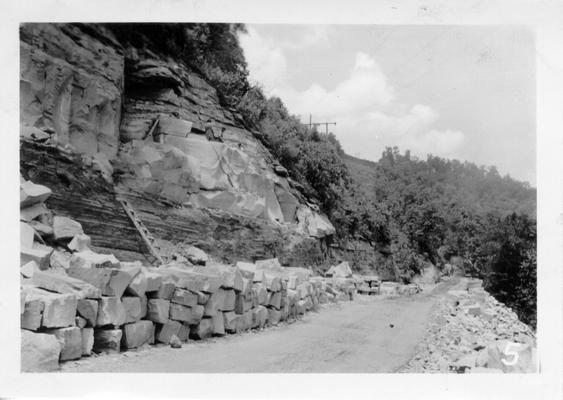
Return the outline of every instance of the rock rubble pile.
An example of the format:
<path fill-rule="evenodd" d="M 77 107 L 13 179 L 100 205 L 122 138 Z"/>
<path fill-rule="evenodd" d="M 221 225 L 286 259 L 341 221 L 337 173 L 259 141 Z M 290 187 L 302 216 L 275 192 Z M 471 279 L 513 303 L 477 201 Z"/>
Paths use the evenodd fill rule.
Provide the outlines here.
<path fill-rule="evenodd" d="M 513 372 L 526 373 L 537 372 L 536 341 L 533 331 L 526 325 L 520 321 L 514 312 L 495 299 L 484 290 L 480 280 L 463 278 L 442 300 L 436 310 L 436 322 L 429 327 L 427 339 L 421 346 L 415 357 L 403 368 L 401 372 L 423 372 L 490 373 L 502 373 Z"/>
<path fill-rule="evenodd" d="M 22 371 L 56 370 L 61 361 L 73 360 L 96 353 L 112 353 L 157 343 L 168 344 L 176 348 L 190 339 L 198 340 L 261 328 L 297 318 L 307 312 L 318 309 L 320 304 L 353 299 L 357 287 L 346 262 L 335 268 L 346 272 L 329 277 L 313 277 L 307 268 L 283 268 L 276 258 L 228 265 L 214 261 L 204 252 L 194 247 L 187 250 L 188 257 L 157 267 L 148 267 L 139 262 L 121 262 L 113 254 L 100 254 L 91 250 L 90 240 L 78 222 L 64 216 L 53 215 L 44 204 L 51 194 L 50 188 L 21 179 L 21 289 Z"/>

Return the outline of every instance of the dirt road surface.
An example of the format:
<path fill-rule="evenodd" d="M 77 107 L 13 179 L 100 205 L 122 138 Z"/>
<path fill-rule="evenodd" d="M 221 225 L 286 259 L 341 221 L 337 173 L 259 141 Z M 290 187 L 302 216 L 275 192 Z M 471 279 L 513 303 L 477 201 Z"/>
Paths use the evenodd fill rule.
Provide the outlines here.
<path fill-rule="evenodd" d="M 199 342 L 190 341 L 180 349 L 173 349 L 167 346 L 148 347 L 115 355 L 96 356 L 63 364 L 62 372 L 236 372 L 247 373 L 332 372 L 336 373 L 355 372 L 394 372 L 411 359 L 419 342 L 423 339 L 436 302 L 456 281 L 449 281 L 438 285 L 432 291 L 408 297 L 386 298 L 359 296 L 355 301 L 330 305 L 318 312 L 309 313 L 297 322 L 261 331 L 228 336 Z"/>

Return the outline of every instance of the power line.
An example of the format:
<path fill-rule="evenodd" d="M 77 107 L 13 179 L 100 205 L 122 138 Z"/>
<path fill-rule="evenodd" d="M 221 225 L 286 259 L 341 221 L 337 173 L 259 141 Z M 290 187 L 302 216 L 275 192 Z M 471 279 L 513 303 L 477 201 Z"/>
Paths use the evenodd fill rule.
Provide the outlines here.
<path fill-rule="evenodd" d="M 328 126 L 331 125 L 336 125 L 336 122 L 319 122 L 313 123 L 312 120 L 312 116 L 313 115 L 309 114 L 309 123 L 305 124 L 306 125 L 309 127 L 309 130 L 312 130 L 313 126 L 325 125 L 326 133 L 328 136 Z"/>

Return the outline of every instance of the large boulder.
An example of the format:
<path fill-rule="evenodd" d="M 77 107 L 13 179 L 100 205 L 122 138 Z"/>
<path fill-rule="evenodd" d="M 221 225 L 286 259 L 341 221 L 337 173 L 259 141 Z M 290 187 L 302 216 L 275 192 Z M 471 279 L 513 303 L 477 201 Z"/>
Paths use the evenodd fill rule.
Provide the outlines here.
<path fill-rule="evenodd" d="M 168 323 L 169 319 L 170 301 L 161 299 L 150 299 L 147 304 L 148 308 L 147 315 L 147 319 L 157 323 L 163 324 Z"/>
<path fill-rule="evenodd" d="M 153 322 L 144 320 L 124 325 L 122 329 L 123 330 L 122 341 L 123 347 L 129 349 L 136 348 L 141 346 L 145 344 L 150 344 L 154 343 L 155 337 L 155 328 Z"/>
<path fill-rule="evenodd" d="M 200 292 L 213 293 L 217 291 L 221 285 L 221 277 L 214 273 L 210 273 L 206 272 L 202 269 L 195 270 L 193 267 L 187 267 L 180 264 L 172 264 L 168 265 L 162 266 L 159 272 L 163 278 L 173 281 L 176 286 L 194 292 Z"/>
<path fill-rule="evenodd" d="M 140 273 L 141 270 L 140 267 L 134 267 L 132 268 L 111 269 L 111 273 L 110 278 L 106 286 L 103 291 L 103 295 L 110 296 L 121 297 L 127 288 L 132 282 L 136 275 Z"/>
<path fill-rule="evenodd" d="M 41 322 L 41 326 L 47 328 L 60 328 L 74 325 L 78 300 L 76 294 L 67 293 L 63 294 L 53 293 L 33 287 L 28 289 L 26 297 L 26 303 L 37 300 L 43 303 L 43 312 Z"/>
<path fill-rule="evenodd" d="M 335 234 L 335 229 L 326 216 L 317 213 L 311 210 L 309 207 L 302 206 L 297 209 L 296 215 L 298 222 L 298 230 L 303 233 L 316 238 L 320 238 Z"/>
<path fill-rule="evenodd" d="M 129 323 L 138 321 L 144 317 L 142 303 L 141 298 L 137 297 L 122 297 L 121 300 L 126 312 L 126 319 L 125 323 Z"/>
<path fill-rule="evenodd" d="M 59 366 L 59 359 L 62 347 L 55 335 L 42 333 L 36 333 L 25 330 L 21 330 L 21 372 L 41 372 L 57 370 Z"/>
<path fill-rule="evenodd" d="M 99 327 L 110 325 L 117 327 L 122 325 L 126 322 L 127 316 L 126 310 L 122 302 L 119 298 L 115 297 L 102 297 L 99 303 L 98 312 L 96 322 L 96 326 Z"/>
<path fill-rule="evenodd" d="M 168 320 L 168 321 L 161 325 L 157 326 L 155 338 L 158 342 L 166 344 L 170 343 L 172 336 L 177 336 L 182 326 L 180 322 L 172 320 Z"/>
<path fill-rule="evenodd" d="M 61 343 L 62 347 L 60 355 L 60 361 L 64 361 L 77 359 L 81 357 L 83 351 L 82 340 L 82 336 L 81 329 L 77 327 L 68 327 L 54 330 L 53 333 Z"/>
<path fill-rule="evenodd" d="M 173 293 L 172 297 L 170 301 L 177 304 L 191 307 L 198 304 L 198 298 L 197 294 L 185 289 L 176 288 Z"/>
<path fill-rule="evenodd" d="M 52 292 L 61 293 L 71 293 L 76 295 L 78 299 L 83 299 L 87 298 L 92 299 L 97 299 L 101 297 L 101 290 L 79 279 L 73 278 L 62 273 L 51 271 L 36 271 L 32 276 L 31 281 L 35 286 Z"/>

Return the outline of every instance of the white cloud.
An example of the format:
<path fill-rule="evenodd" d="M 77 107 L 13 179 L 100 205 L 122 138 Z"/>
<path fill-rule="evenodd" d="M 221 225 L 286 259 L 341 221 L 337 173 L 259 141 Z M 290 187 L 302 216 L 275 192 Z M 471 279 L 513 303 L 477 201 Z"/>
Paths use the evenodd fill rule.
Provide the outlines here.
<path fill-rule="evenodd" d="M 306 91 L 298 91 L 290 87 L 284 86 L 273 88 L 271 93 L 282 98 L 290 110 L 295 113 L 302 114 L 310 113 L 325 118 L 353 114 L 360 115 L 389 104 L 393 98 L 393 90 L 387 83 L 386 77 L 382 72 L 377 63 L 366 54 L 358 53 L 351 71 L 347 79 L 338 84 L 334 90 L 329 91 L 314 82 Z"/>
<path fill-rule="evenodd" d="M 282 99 L 291 113 L 302 116 L 312 114 L 316 119 L 337 121 L 337 126 L 330 129 L 337 135 L 347 153 L 365 158 L 377 160 L 385 147 L 398 145 L 402 151 L 409 149 L 415 156 L 424 157 L 429 153 L 445 157 L 459 157 L 458 151 L 464 143 L 464 135 L 461 131 L 448 130 L 438 130 L 433 126 L 439 119 L 438 113 L 428 105 L 419 104 L 409 107 L 399 101 L 396 97 L 394 89 L 375 59 L 364 53 L 358 52 L 347 77 L 330 90 L 314 82 L 307 89 L 298 91 L 287 82 L 287 60 L 283 50 L 291 47 L 290 42 L 263 37 L 250 26 L 248 33 L 240 38 L 248 63 L 251 79 L 261 83 L 267 95 L 275 95 Z M 324 41 L 329 37 L 326 29 L 313 30 L 303 36 L 302 44 L 311 45 Z"/>
<path fill-rule="evenodd" d="M 248 27 L 248 34 L 242 34 L 240 37 L 240 43 L 243 48 L 247 62 L 251 80 L 255 83 L 261 84 L 264 88 L 267 94 L 270 94 L 272 89 L 279 86 L 284 85 L 285 74 L 287 67 L 287 62 L 284 54 L 281 48 L 276 46 L 273 42 L 266 39 L 259 35 L 255 29 Z"/>
<path fill-rule="evenodd" d="M 292 26 L 292 31 L 294 38 L 279 41 L 278 46 L 284 49 L 299 50 L 316 45 L 328 43 L 329 35 L 330 31 L 328 25 L 308 25 L 306 26 Z"/>

